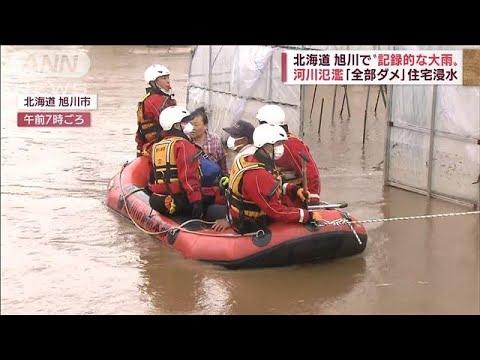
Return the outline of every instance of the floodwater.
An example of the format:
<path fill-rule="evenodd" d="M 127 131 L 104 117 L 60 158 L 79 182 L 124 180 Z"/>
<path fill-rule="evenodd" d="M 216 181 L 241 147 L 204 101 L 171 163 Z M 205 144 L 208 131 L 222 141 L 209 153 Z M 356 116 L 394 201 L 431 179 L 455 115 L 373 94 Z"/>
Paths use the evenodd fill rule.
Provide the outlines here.
<path fill-rule="evenodd" d="M 106 185 L 123 163 L 135 157 L 136 103 L 143 94 L 143 70 L 152 63 L 163 63 L 172 70 L 173 87 L 179 104 L 185 104 L 190 53 L 188 48 L 128 46 L 48 47 L 40 49 L 84 51 L 90 59 L 90 71 L 80 78 L 46 77 L 39 75 L 21 76 L 25 57 L 39 47 L 2 47 L 1 100 L 1 314 L 480 314 L 480 220 L 478 215 L 458 216 L 371 223 L 366 225 L 369 241 L 365 252 L 357 256 L 328 262 L 279 268 L 234 271 L 184 258 L 104 206 Z M 342 118 L 340 114 L 344 88 L 338 87 L 334 117 L 332 122 L 332 87 L 318 88 L 310 121 L 310 110 L 314 86 L 307 88 L 305 118 L 305 140 L 310 146 L 319 166 L 322 178 L 322 198 L 331 202 L 348 201 L 348 212 L 363 220 L 430 214 L 441 214 L 471 211 L 466 207 L 383 185 L 384 121 L 385 110 L 381 95 L 374 113 L 379 87 L 372 87 L 368 109 L 365 147 L 361 148 L 366 91 L 364 86 L 348 86 L 350 119 L 345 105 Z M 92 126 L 84 128 L 40 128 L 16 127 L 16 96 L 20 94 L 51 93 L 56 92 L 98 94 L 98 109 L 92 112 Z M 318 130 L 322 96 L 324 101 L 320 136 Z"/>

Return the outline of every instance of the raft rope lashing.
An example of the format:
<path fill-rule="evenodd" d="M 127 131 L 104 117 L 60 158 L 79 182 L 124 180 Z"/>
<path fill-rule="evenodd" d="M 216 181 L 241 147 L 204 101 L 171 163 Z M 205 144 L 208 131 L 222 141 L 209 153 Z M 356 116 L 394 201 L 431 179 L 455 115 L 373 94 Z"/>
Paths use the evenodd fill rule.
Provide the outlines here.
<path fill-rule="evenodd" d="M 318 220 L 316 223 L 317 226 L 323 226 L 330 225 L 339 226 L 350 223 L 351 224 L 362 224 L 367 223 L 386 222 L 390 221 L 411 220 L 422 219 L 443 217 L 454 216 L 469 215 L 480 214 L 480 211 L 473 211 L 469 212 L 451 213 L 440 214 L 422 215 L 416 216 L 398 217 L 378 219 L 358 220 L 348 220 L 344 218 L 332 221 Z"/>
<path fill-rule="evenodd" d="M 359 237 L 352 224 L 360 224 L 367 223 L 384 222 L 393 221 L 422 219 L 443 217 L 480 214 L 480 211 L 472 211 L 470 212 L 451 213 L 441 214 L 421 215 L 417 216 L 399 217 L 378 219 L 360 220 L 352 220 L 347 212 L 342 212 L 344 218 L 331 221 L 322 220 L 318 220 L 314 223 L 317 227 L 321 227 L 329 225 L 333 226 L 337 226 L 348 225 L 354 234 L 355 234 L 356 238 L 360 245 L 363 245 Z"/>
<path fill-rule="evenodd" d="M 167 229 L 161 231 L 155 232 L 151 232 L 144 229 L 139 225 L 136 222 L 130 213 L 127 201 L 128 197 L 134 193 L 143 190 L 143 188 L 133 190 L 133 191 L 126 195 L 125 194 L 123 189 L 122 180 L 122 175 L 123 171 L 130 162 L 126 161 L 123 165 L 119 174 L 119 185 L 122 198 L 124 202 L 126 211 L 129 218 L 133 223 L 136 227 L 144 233 L 150 235 L 159 235 L 170 232 L 172 236 L 178 231 L 183 231 L 194 234 L 205 236 L 230 237 L 260 236 L 264 235 L 264 231 L 260 230 L 256 232 L 248 233 L 242 235 L 240 234 L 210 234 L 202 233 L 186 229 L 184 227 L 189 224 L 193 222 L 198 222 L 210 225 L 214 224 L 216 222 L 209 222 L 199 219 L 192 219 L 185 222 L 176 227 L 171 227 Z"/>
<path fill-rule="evenodd" d="M 348 225 L 356 237 L 361 246 L 362 243 L 352 224 L 362 224 L 382 222 L 423 219 L 456 216 L 480 214 L 480 211 L 475 211 L 455 213 L 436 214 L 401 217 L 375 219 L 361 220 L 351 220 L 350 215 L 346 212 L 340 211 L 344 218 L 331 221 L 323 220 L 319 220 L 315 222 L 316 227 L 331 226 L 337 226 Z M 169 232 L 173 235 L 178 231 L 183 231 L 194 234 L 205 236 L 230 237 L 263 236 L 264 234 L 263 230 L 245 234 L 227 234 L 203 233 L 186 229 L 184 227 L 193 222 L 197 222 L 211 225 L 215 222 L 209 222 L 199 219 L 191 219 L 181 224 L 177 227 L 173 227 L 159 232 L 149 232 L 138 225 L 129 213 L 127 198 L 134 193 L 144 189 L 136 189 L 127 195 L 124 193 L 121 179 L 123 171 L 130 162 L 128 160 L 122 167 L 119 175 L 120 189 L 123 200 L 124 199 L 126 211 L 130 219 L 138 229 L 147 234 L 152 235 L 158 235 Z"/>

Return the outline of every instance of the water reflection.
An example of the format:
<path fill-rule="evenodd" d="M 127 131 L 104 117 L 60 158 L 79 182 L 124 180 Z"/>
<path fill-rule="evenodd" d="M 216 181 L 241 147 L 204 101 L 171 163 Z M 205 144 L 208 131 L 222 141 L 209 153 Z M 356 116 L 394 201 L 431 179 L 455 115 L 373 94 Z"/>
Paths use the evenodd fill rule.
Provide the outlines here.
<path fill-rule="evenodd" d="M 141 290 L 148 294 L 152 307 L 152 312 L 159 314 L 322 314 L 323 308 L 350 292 L 356 284 L 362 281 L 366 267 L 366 262 L 362 255 L 319 264 L 307 264 L 288 267 L 234 271 L 198 261 L 186 259 L 152 238 L 152 244 L 140 254 L 145 285 Z"/>
<path fill-rule="evenodd" d="M 384 223 L 380 228 L 383 234 L 382 253 L 388 255 L 387 265 L 379 278 L 378 283 L 386 286 L 377 289 L 377 299 L 374 307 L 376 313 L 411 314 L 467 314 L 480 312 L 480 251 L 479 247 L 480 229 L 478 215 L 469 215 L 432 218 L 401 220 Z M 445 214 L 472 211 L 468 208 L 436 199 L 429 199 L 424 196 L 399 189 L 387 187 L 385 191 L 386 202 L 383 209 L 386 218 L 439 214 Z"/>
<path fill-rule="evenodd" d="M 174 90 L 179 104 L 185 103 L 190 54 L 184 48 L 181 53 L 161 47 L 129 46 L 90 46 L 73 48 L 85 50 L 90 58 L 91 68 L 87 75 L 74 81 L 61 78 L 21 77 L 21 64 L 15 60 L 15 52 L 32 51 L 38 47 L 2 47 L 2 110 L 1 236 L 2 288 L 2 313 L 86 314 L 329 314 L 480 313 L 480 216 L 466 216 L 367 224 L 369 242 L 365 252 L 354 258 L 340 259 L 333 262 L 273 269 L 231 271 L 197 261 L 187 260 L 102 205 L 108 180 L 120 170 L 121 165 L 135 156 L 136 105 L 144 90 L 143 71 L 153 63 L 163 63 L 171 69 Z M 351 117 L 343 120 L 338 117 L 343 92 L 337 94 L 335 120 L 331 120 L 333 87 L 318 87 L 311 121 L 305 121 L 305 137 L 320 168 L 322 179 L 322 195 L 327 202 L 348 201 L 351 214 L 362 219 L 469 211 L 465 207 L 383 186 L 384 107 L 379 103 L 379 117 L 373 117 L 375 97 L 371 96 L 365 146 L 362 152 L 362 140 L 366 86 L 348 86 Z M 92 112 L 92 127 L 83 129 L 42 129 L 17 127 L 16 96 L 22 94 L 56 92 L 98 94 L 98 109 Z M 314 87 L 307 87 L 307 112 L 309 117 Z M 318 133 L 321 97 L 325 98 L 321 134 Z M 57 45 L 40 49 L 63 49 Z"/>

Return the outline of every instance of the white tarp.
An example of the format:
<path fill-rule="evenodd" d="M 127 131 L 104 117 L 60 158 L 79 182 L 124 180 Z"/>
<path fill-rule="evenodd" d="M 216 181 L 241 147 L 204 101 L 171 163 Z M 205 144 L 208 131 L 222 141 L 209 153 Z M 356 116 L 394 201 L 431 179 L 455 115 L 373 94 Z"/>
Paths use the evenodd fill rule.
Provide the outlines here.
<path fill-rule="evenodd" d="M 285 49 L 348 50 L 434 50 L 463 49 L 463 46 L 316 46 L 283 46 L 278 47 L 266 46 L 197 46 L 192 60 L 187 93 L 187 108 L 191 110 L 204 105 L 210 116 L 209 130 L 223 136 L 222 128 L 239 119 L 244 119 L 256 125 L 255 114 L 259 107 L 266 103 L 276 103 L 285 110 L 291 131 L 301 135 L 303 127 L 300 121 L 303 111 L 300 85 L 285 85 L 281 80 L 281 52 Z M 479 147 L 476 140 L 480 138 L 480 88 L 450 85 L 437 86 L 434 111 L 435 133 L 433 140 L 433 160 L 431 166 L 431 193 L 470 203 L 480 203 L 480 186 L 476 182 L 480 174 Z M 411 86 L 394 86 L 390 92 L 392 97 L 391 116 L 388 120 L 393 122 L 385 154 L 387 166 L 385 170 L 387 183 L 406 187 L 423 192 L 428 191 L 429 156 L 434 86 Z M 470 46 L 467 48 L 479 48 L 480 46 Z"/>
<path fill-rule="evenodd" d="M 209 115 L 209 130 L 224 136 L 222 128 L 231 124 L 239 119 L 244 119 L 256 125 L 255 115 L 259 107 L 267 103 L 275 103 L 283 108 L 289 122 L 289 128 L 293 133 L 298 133 L 300 129 L 300 86 L 284 85 L 281 79 L 281 48 L 268 46 L 198 46 L 193 56 L 189 78 L 187 101 L 187 108 L 191 111 L 200 106 L 205 106 Z"/>
<path fill-rule="evenodd" d="M 480 202 L 480 187 L 477 181 L 480 175 L 480 151 L 478 142 L 480 138 L 480 86 L 438 85 L 436 91 L 436 101 L 433 107 L 434 86 L 397 86 L 392 88 L 392 98 L 391 119 L 392 123 L 386 156 L 388 157 L 387 182 L 396 185 L 405 185 L 424 192 L 428 190 L 428 170 L 431 165 L 431 194 L 473 204 Z M 434 124 L 433 149 L 432 164 L 429 163 L 430 135 L 433 114 Z M 421 49 L 462 49 L 463 47 L 422 47 Z M 419 49 L 418 47 L 403 47 L 399 49 Z"/>
<path fill-rule="evenodd" d="M 277 47 L 269 46 L 197 46 L 192 59 L 187 92 L 187 108 L 191 111 L 200 106 L 205 106 L 209 115 L 209 130 L 223 136 L 222 128 L 229 125 L 239 119 L 243 119 L 251 122 L 256 125 L 255 115 L 258 108 L 267 103 L 274 103 L 282 107 L 286 113 L 290 131 L 301 135 L 302 125 L 299 121 L 302 115 L 301 94 L 301 89 L 299 85 L 285 85 L 281 80 L 281 54 L 283 50 L 293 48 L 323 50 L 350 50 L 354 49 L 365 50 L 392 49 L 392 46 L 319 46 L 315 45 L 301 46 L 282 45 Z"/>

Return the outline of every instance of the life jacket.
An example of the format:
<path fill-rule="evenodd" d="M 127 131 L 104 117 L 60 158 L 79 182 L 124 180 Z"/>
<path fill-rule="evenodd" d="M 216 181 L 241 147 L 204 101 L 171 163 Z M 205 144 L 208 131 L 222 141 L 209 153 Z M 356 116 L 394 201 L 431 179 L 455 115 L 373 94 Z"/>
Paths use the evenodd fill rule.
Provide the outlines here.
<path fill-rule="evenodd" d="M 246 200 L 242 194 L 243 178 L 246 171 L 256 169 L 262 168 L 266 169 L 266 167 L 263 163 L 257 162 L 250 162 L 245 159 L 250 155 L 246 155 L 241 157 L 234 162 L 231 169 L 227 192 L 227 201 L 228 205 L 238 212 L 241 218 L 245 216 L 253 218 L 258 218 L 266 216 L 265 212 L 263 212 L 257 204 L 251 201 Z M 277 182 L 277 186 L 272 190 L 271 195 L 277 192 L 281 193 L 282 189 L 281 184 L 281 180 L 279 176 L 275 174 L 278 180 Z"/>
<path fill-rule="evenodd" d="M 160 124 L 155 119 L 151 118 L 145 119 L 144 116 L 144 101 L 150 96 L 155 93 L 149 92 L 140 100 L 138 104 L 137 113 L 137 119 L 138 129 L 140 133 L 145 139 L 148 143 L 156 140 L 160 134 L 161 130 L 162 130 Z M 167 103 L 171 96 L 163 95 L 165 98 L 159 110 L 159 113 L 169 105 Z"/>
<path fill-rule="evenodd" d="M 183 139 L 177 136 L 163 139 L 159 142 L 154 144 L 152 148 L 152 158 L 153 170 L 152 183 L 158 184 L 165 183 L 167 184 L 172 183 L 179 183 L 177 164 L 174 152 L 174 146 L 176 142 Z"/>

